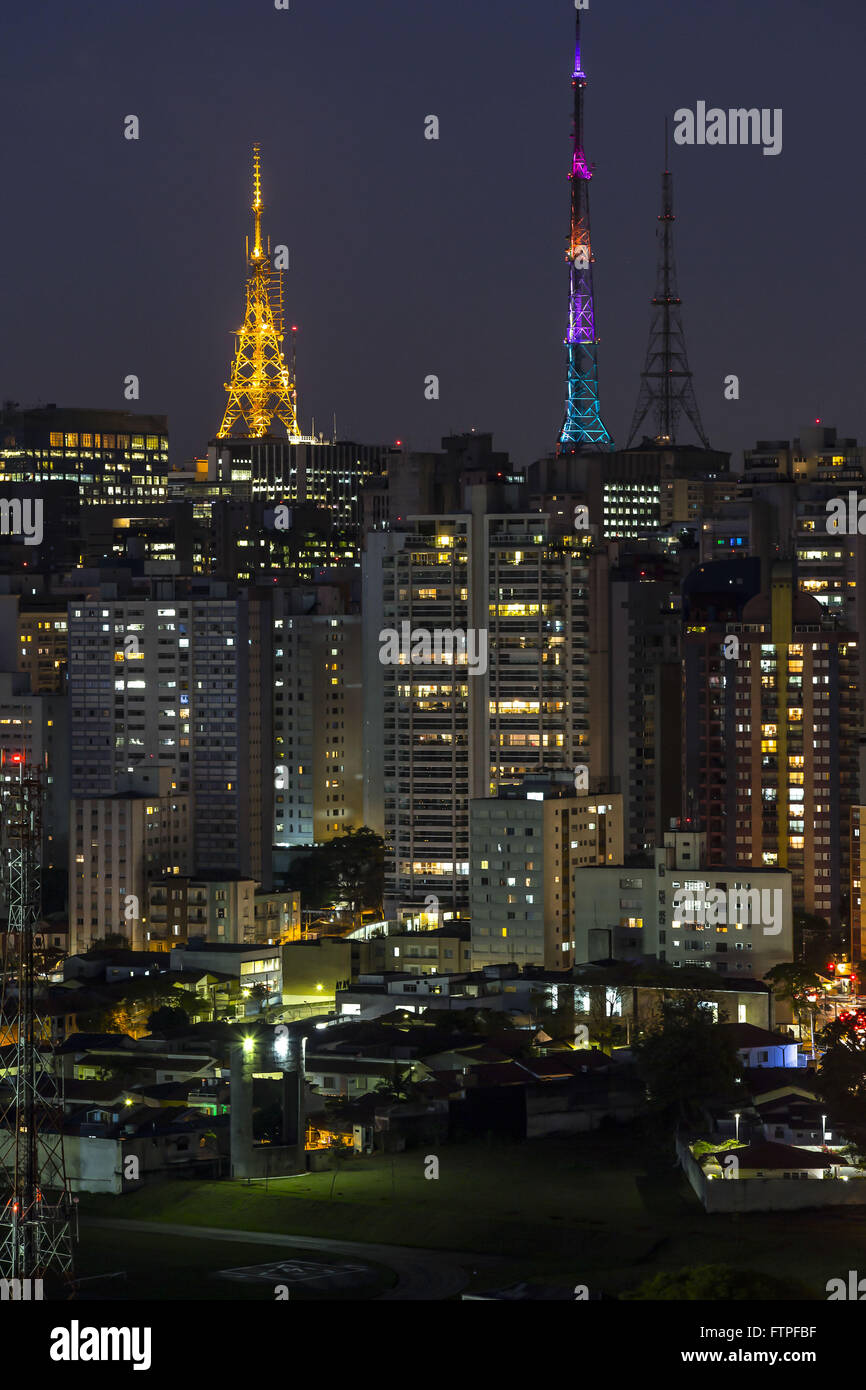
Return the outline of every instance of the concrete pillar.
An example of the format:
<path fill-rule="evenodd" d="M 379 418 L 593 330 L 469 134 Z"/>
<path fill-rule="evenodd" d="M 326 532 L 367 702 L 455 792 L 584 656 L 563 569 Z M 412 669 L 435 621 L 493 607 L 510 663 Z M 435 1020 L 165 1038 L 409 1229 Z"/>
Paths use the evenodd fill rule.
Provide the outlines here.
<path fill-rule="evenodd" d="M 230 1168 L 232 1178 L 242 1178 L 252 1176 L 253 1123 L 253 1073 L 256 1063 L 257 1046 L 247 1050 L 240 1041 L 232 1046 L 230 1080 Z"/>

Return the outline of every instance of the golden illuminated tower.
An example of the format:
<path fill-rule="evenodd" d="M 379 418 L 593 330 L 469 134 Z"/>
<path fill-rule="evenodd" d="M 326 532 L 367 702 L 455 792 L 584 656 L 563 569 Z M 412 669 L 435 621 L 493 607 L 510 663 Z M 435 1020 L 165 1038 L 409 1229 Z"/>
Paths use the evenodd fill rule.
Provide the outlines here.
<path fill-rule="evenodd" d="M 262 205 L 260 167 L 260 146 L 256 143 L 254 150 L 254 243 L 251 251 L 247 240 L 247 256 L 250 272 L 247 282 L 245 321 L 236 336 L 236 347 L 230 382 L 225 384 L 228 400 L 218 438 L 230 436 L 238 420 L 243 420 L 245 428 L 242 433 L 255 438 L 265 436 L 275 415 L 285 425 L 290 441 L 301 439 L 297 421 L 297 395 L 294 374 L 286 366 L 281 345 L 284 339 L 282 270 L 272 268 L 270 241 L 263 247 L 261 231 Z"/>

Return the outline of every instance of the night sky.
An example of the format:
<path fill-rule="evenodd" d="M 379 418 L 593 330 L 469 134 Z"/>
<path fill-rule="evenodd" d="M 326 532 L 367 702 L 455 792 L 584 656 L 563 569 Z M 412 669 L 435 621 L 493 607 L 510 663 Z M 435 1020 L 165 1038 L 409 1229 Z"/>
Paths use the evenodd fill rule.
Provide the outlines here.
<path fill-rule="evenodd" d="M 175 462 L 203 451 L 222 418 L 235 328 L 242 322 L 252 142 L 261 141 L 267 233 L 290 248 L 286 321 L 299 323 L 300 422 L 356 439 L 434 449 L 449 431 L 488 430 L 521 464 L 552 449 L 563 416 L 573 0 L 292 0 L 289 12 L 275 11 L 272 0 L 46 0 L 5 7 L 0 58 L 3 163 L 0 394 L 4 400 L 168 412 Z M 863 370 L 863 69 L 866 16 L 862 0 L 593 0 L 584 20 L 588 157 L 598 165 L 592 195 L 602 415 L 619 446 L 626 442 L 647 344 L 665 115 L 705 99 L 709 105 L 784 108 L 784 152 L 772 159 L 756 147 L 674 149 L 678 260 L 689 351 L 705 425 L 713 445 L 739 451 L 759 437 L 790 437 L 816 418 L 866 440 Z M 725 402 L 722 383 L 729 372 L 740 376 L 741 401 Z M 433 112 L 442 121 L 439 143 L 423 139 L 424 117 Z M 140 375 L 141 401 L 124 402 L 123 378 Z M 441 376 L 441 401 L 423 399 L 427 373 Z M 140 117 L 140 141 L 123 139 L 123 119 Z"/>

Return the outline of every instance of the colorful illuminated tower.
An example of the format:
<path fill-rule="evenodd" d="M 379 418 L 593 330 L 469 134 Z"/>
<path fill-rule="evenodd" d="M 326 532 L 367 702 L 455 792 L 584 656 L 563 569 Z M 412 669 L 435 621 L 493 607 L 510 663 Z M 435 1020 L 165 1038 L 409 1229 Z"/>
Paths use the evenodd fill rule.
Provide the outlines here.
<path fill-rule="evenodd" d="M 568 361 L 566 414 L 559 441 L 560 452 L 610 451 L 613 447 L 611 438 L 601 419 L 598 394 L 597 337 L 595 319 L 589 205 L 589 185 L 592 175 L 583 149 L 583 108 L 586 77 L 581 65 L 580 14 L 578 9 L 575 67 L 573 77 L 574 101 L 574 148 L 571 181 L 571 234 L 566 257 L 569 263 L 570 289 L 568 332 L 566 341 Z"/>
<path fill-rule="evenodd" d="M 645 419 L 653 411 L 655 418 L 655 441 L 676 444 L 678 426 L 683 414 L 687 417 L 704 448 L 709 449 L 710 445 L 703 428 L 687 357 L 673 246 L 673 226 L 674 220 L 672 175 L 668 167 L 668 134 L 665 124 L 665 169 L 662 181 L 662 210 L 658 220 L 659 260 L 648 351 L 628 446 L 632 446 Z"/>
<path fill-rule="evenodd" d="M 225 384 L 228 400 L 218 438 L 230 437 L 239 419 L 243 421 L 245 436 L 260 438 L 268 434 L 272 420 L 277 417 L 286 428 L 290 441 L 297 442 L 301 437 L 297 421 L 297 396 L 293 357 L 292 372 L 286 366 L 281 345 L 284 339 L 282 270 L 272 267 L 270 240 L 263 246 L 261 228 L 262 203 L 260 168 L 260 146 L 256 143 L 254 150 L 254 243 L 251 251 L 247 240 L 247 259 L 250 271 L 247 283 L 245 321 L 236 336 L 236 347 L 230 382 Z"/>

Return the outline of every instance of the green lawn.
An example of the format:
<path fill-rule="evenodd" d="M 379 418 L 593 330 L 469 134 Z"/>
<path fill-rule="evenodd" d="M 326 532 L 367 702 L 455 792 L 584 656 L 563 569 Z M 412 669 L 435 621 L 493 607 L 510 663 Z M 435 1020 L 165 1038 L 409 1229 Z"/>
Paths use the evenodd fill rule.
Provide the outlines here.
<path fill-rule="evenodd" d="M 654 1147 L 638 1133 L 618 1132 L 524 1142 L 441 1146 L 439 1180 L 424 1179 L 425 1151 L 356 1159 L 339 1172 L 331 1200 L 332 1173 L 315 1174 L 263 1184 L 162 1182 L 121 1198 L 81 1196 L 82 1230 L 87 1241 L 87 1214 L 462 1251 L 488 1256 L 472 1279 L 473 1287 L 523 1280 L 578 1285 L 613 1294 L 632 1288 L 654 1273 L 700 1263 L 727 1263 L 797 1281 L 806 1296 L 825 1297 L 825 1282 L 863 1264 L 866 1214 L 791 1213 L 739 1216 L 707 1216 L 674 1164 L 672 1152 Z M 252 1264 L 280 1257 L 256 1246 Z M 236 1245 L 226 1265 L 244 1264 Z"/>

